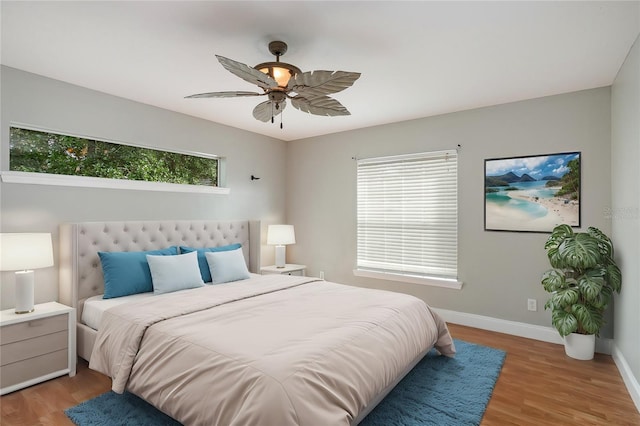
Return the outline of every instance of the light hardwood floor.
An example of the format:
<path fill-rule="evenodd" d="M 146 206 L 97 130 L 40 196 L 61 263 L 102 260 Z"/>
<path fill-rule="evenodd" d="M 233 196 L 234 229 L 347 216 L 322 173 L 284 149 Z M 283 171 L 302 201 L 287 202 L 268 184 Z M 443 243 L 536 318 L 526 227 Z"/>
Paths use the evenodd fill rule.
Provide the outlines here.
<path fill-rule="evenodd" d="M 456 325 L 450 325 L 451 334 L 456 338 L 505 350 L 507 357 L 481 425 L 519 425 L 640 425 L 640 415 L 636 409 L 610 356 L 597 354 L 593 361 L 578 361 L 565 357 L 563 346 Z M 110 379 L 87 368 L 86 362 L 80 361 L 77 374 L 74 378 L 62 377 L 0 397 L 1 421 L 2 426 L 27 425 L 73 425 L 64 414 L 63 410 L 110 390 Z"/>

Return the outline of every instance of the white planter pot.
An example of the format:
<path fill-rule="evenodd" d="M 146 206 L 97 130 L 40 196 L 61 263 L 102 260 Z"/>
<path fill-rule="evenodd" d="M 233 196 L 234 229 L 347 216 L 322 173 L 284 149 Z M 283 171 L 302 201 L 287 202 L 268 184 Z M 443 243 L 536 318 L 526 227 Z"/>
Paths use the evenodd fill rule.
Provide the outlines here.
<path fill-rule="evenodd" d="M 572 358 L 580 360 L 589 360 L 593 359 L 595 350 L 595 335 L 587 335 L 572 333 L 564 338 L 565 353 Z"/>

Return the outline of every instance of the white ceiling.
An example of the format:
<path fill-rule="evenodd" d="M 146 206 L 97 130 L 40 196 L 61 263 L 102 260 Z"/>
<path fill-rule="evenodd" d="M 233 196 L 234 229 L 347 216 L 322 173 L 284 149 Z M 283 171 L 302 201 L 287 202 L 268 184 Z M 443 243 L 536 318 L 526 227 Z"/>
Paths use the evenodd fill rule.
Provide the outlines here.
<path fill-rule="evenodd" d="M 292 2 L 142 1 L 108 1 L 42 2 L 1 1 L 1 64 L 132 100 L 284 140 L 292 140 L 491 105 L 610 85 L 640 30 L 640 2 L 552 2 L 500 2 L 296 1 Z M 284 40 L 290 48 L 282 59 L 306 71 L 320 69 L 362 72 L 361 78 L 350 88 L 334 95 L 353 115 L 341 117 L 316 117 L 290 107 L 283 113 L 284 127 L 254 120 L 251 110 L 262 98 L 184 99 L 186 95 L 211 91 L 251 91 L 259 89 L 227 72 L 216 60 L 215 53 L 252 66 L 273 59 L 266 47 L 271 40 Z"/>

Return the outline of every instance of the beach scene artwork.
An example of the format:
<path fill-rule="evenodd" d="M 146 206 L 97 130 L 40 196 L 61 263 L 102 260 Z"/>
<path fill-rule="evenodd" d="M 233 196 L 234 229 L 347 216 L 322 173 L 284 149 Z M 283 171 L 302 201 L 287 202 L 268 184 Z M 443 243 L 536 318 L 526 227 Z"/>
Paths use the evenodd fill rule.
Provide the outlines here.
<path fill-rule="evenodd" d="M 574 227 L 580 226 L 580 152 L 565 153 L 485 160 L 485 230 L 537 232 L 551 232 L 557 224 L 567 224 Z"/>

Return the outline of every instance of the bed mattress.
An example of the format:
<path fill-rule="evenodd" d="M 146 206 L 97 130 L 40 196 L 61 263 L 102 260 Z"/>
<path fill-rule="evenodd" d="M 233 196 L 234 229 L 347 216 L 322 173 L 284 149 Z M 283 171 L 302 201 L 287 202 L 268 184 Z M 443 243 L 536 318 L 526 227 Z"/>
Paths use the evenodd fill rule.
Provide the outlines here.
<path fill-rule="evenodd" d="M 88 298 L 83 305 L 81 320 L 84 324 L 95 330 L 98 330 L 102 319 L 103 313 L 110 308 L 132 302 L 140 301 L 154 296 L 153 292 L 149 292 L 114 298 L 104 299 L 102 294 Z"/>
<path fill-rule="evenodd" d="M 88 326 L 94 330 L 98 330 L 100 325 L 103 313 L 110 308 L 132 302 L 138 302 L 155 296 L 153 292 L 147 292 L 114 298 L 104 299 L 102 294 L 91 297 L 85 300 L 82 310 L 81 319 L 82 323 Z M 253 278 L 258 277 L 261 275 L 255 274 L 250 274 Z M 212 283 L 206 283 L 209 285 Z"/>

